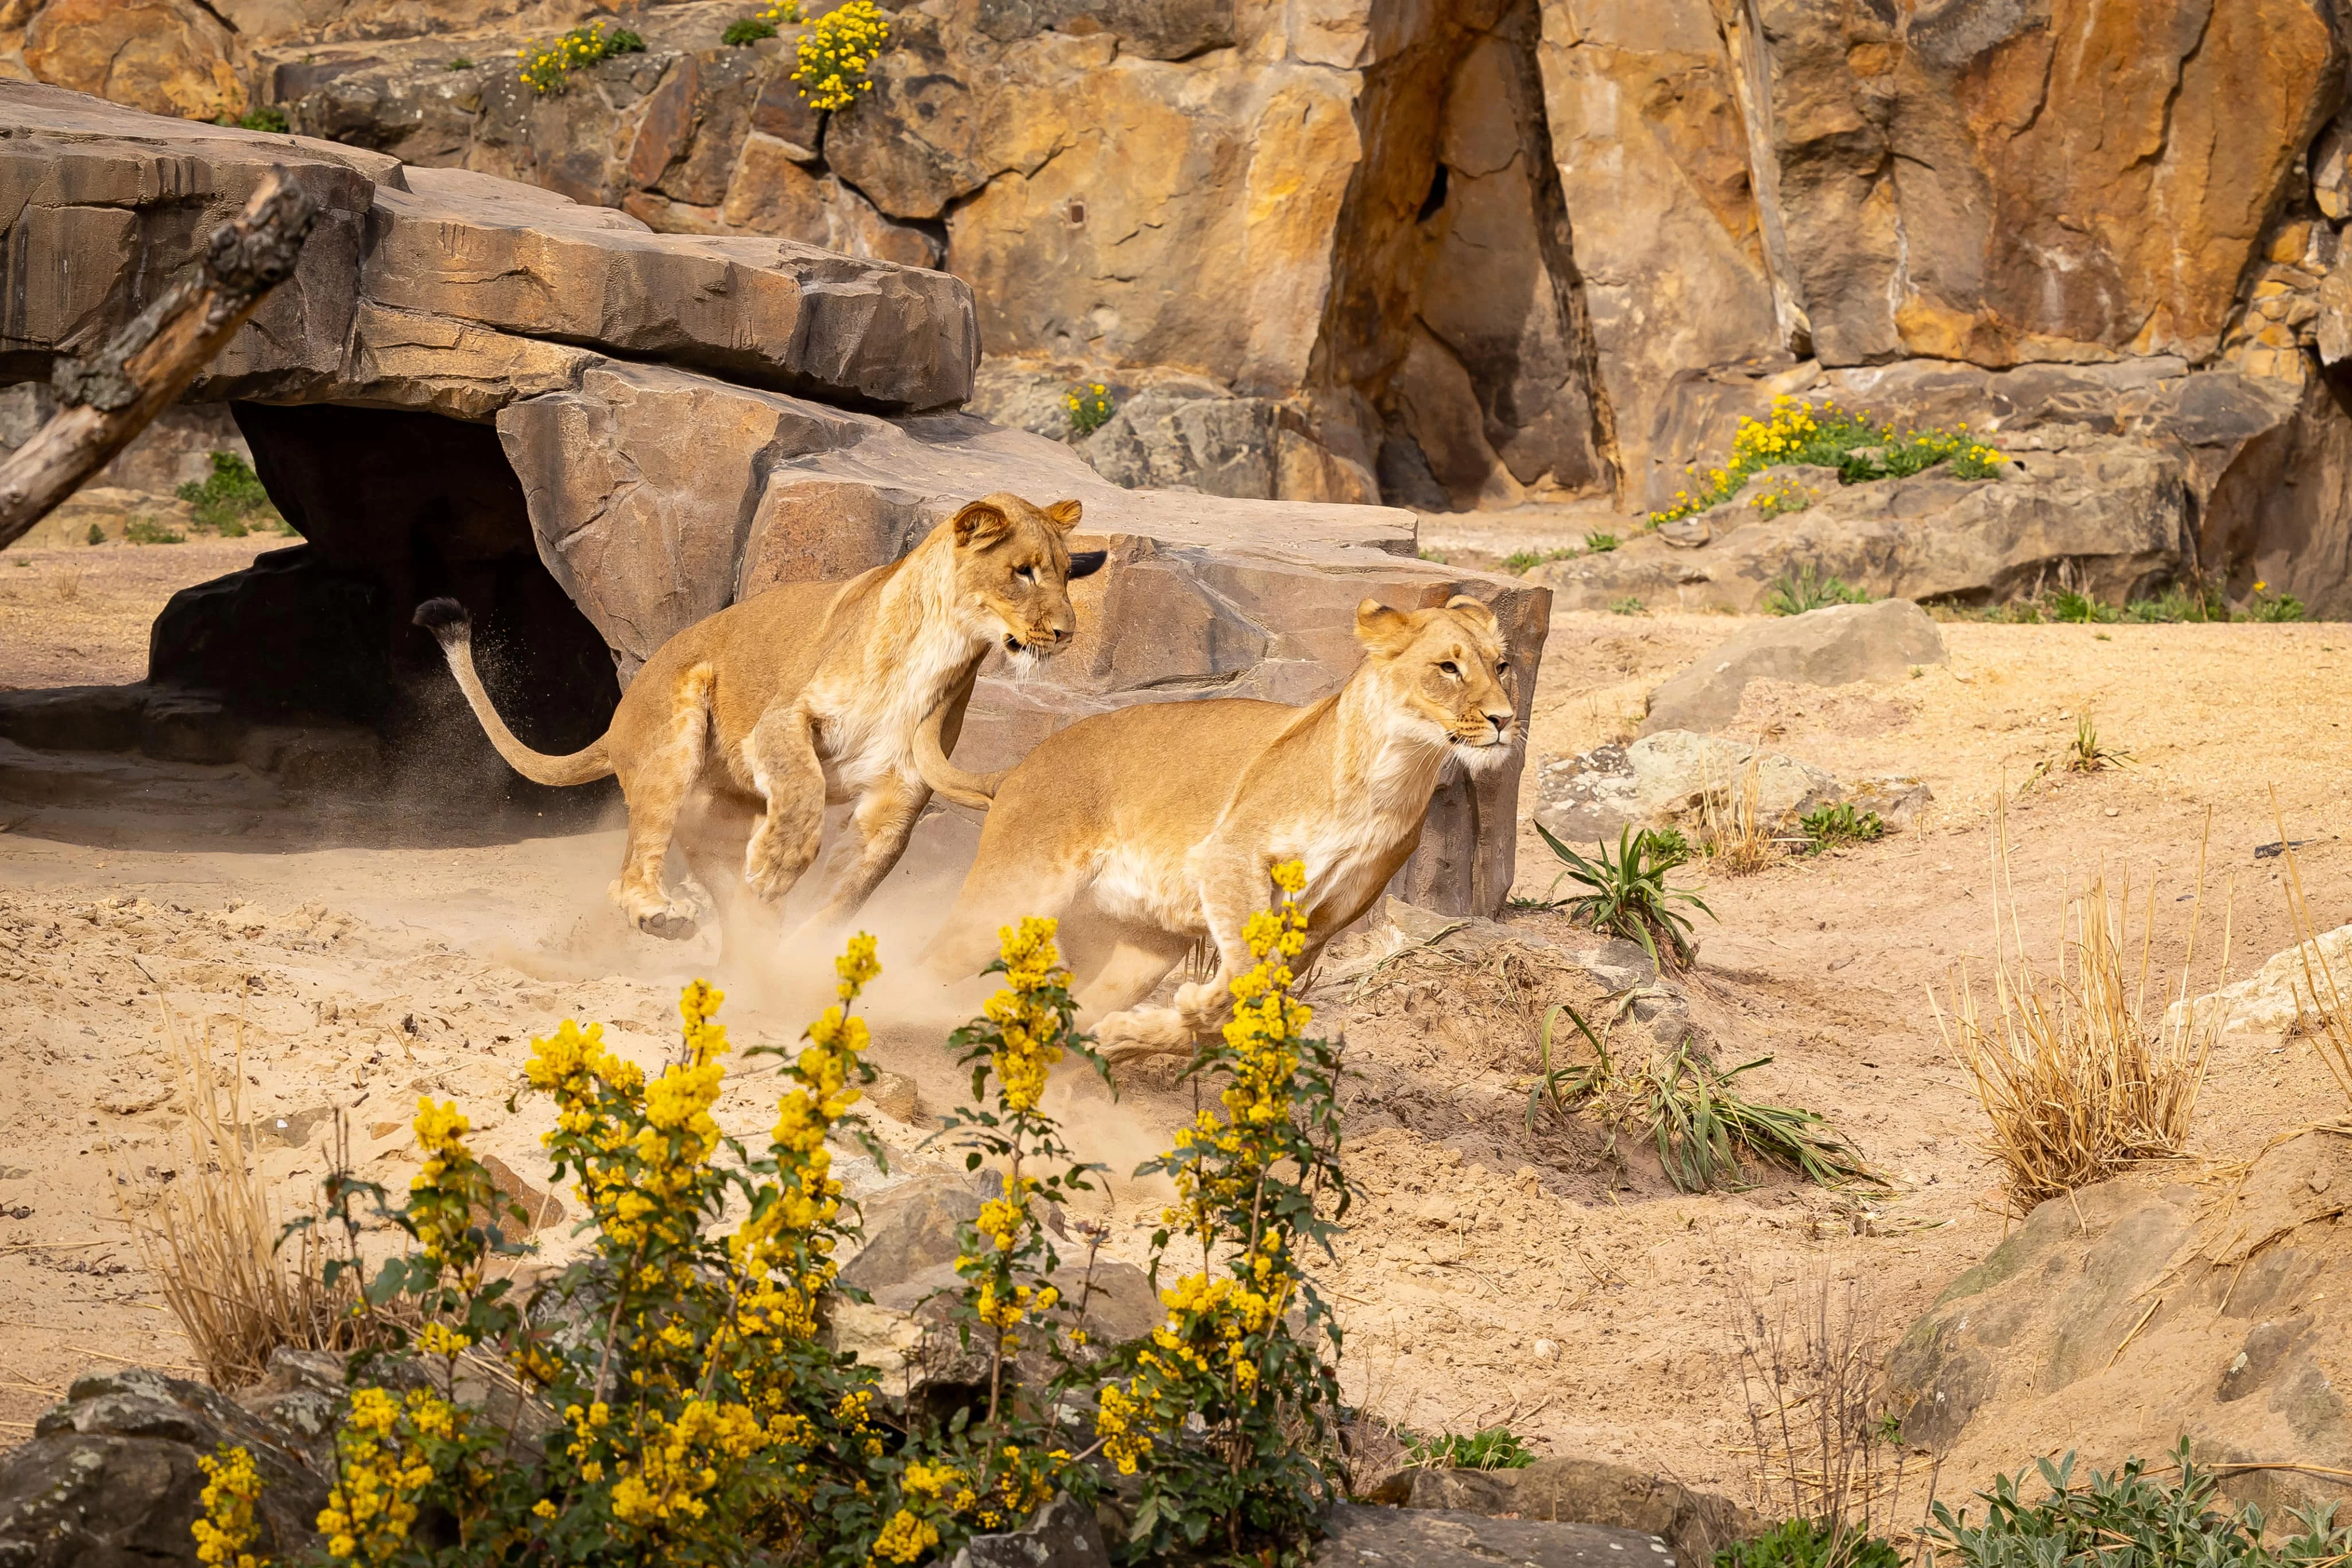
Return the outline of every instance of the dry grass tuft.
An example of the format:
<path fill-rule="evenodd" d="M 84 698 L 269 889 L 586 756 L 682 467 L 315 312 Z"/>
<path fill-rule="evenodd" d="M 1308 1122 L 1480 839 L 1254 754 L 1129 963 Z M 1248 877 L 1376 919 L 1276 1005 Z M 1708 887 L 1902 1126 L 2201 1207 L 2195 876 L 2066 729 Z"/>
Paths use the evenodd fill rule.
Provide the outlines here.
<path fill-rule="evenodd" d="M 2352 1004 L 2318 936 L 2301 882 L 2299 868 L 2273 791 L 2272 803 L 2287 873 L 2285 881 L 2292 927 L 2301 957 L 2306 985 L 2296 991 L 2297 1033 L 2309 1037 L 2352 1109 Z"/>
<path fill-rule="evenodd" d="M 1780 847 L 1760 819 L 1760 758 L 1752 757 L 1743 769 L 1737 791 L 1707 789 L 1702 797 L 1703 833 L 1711 868 L 1736 876 L 1759 873 L 1780 857 Z"/>
<path fill-rule="evenodd" d="M 194 1037 L 165 1009 L 165 1031 L 173 1052 L 187 1163 L 184 1178 L 166 1187 L 157 1210 L 130 1218 L 141 1255 L 196 1350 L 211 1384 L 225 1390 L 252 1384 L 263 1375 L 271 1352 L 281 1345 L 307 1349 L 350 1349 L 358 1326 L 352 1317 L 356 1275 L 344 1274 L 342 1288 L 330 1289 L 325 1281 L 325 1238 L 315 1225 L 286 1239 L 282 1218 L 267 1196 L 250 1155 L 252 1135 L 242 1108 L 243 1024 L 229 1072 L 215 1071 L 211 1028 Z"/>
<path fill-rule="evenodd" d="M 80 565 L 69 562 L 59 567 L 50 579 L 50 585 L 57 600 L 65 603 L 75 603 L 80 599 L 85 574 Z"/>
<path fill-rule="evenodd" d="M 1930 987 L 1928 998 L 1946 1044 L 1968 1066 L 1994 1132 L 1990 1150 L 2001 1163 L 2011 1204 L 2021 1214 L 2044 1200 L 2113 1176 L 2133 1161 L 2179 1155 L 2186 1151 L 2191 1115 L 2227 1012 L 2221 1006 L 2182 1007 L 2168 1016 L 2167 1002 L 2188 999 L 2205 881 L 2202 847 L 2186 954 L 2176 983 L 2149 995 L 2157 895 L 2150 886 L 2137 940 L 2129 934 L 2129 882 L 2111 889 L 2104 874 L 2066 904 L 2054 967 L 2045 969 L 2028 956 L 2015 908 L 2004 813 L 1997 812 L 1994 839 L 1995 922 L 1990 1016 L 1979 1012 L 1975 986 L 1963 965 L 1953 977 L 1953 1014 L 1948 1017 Z M 2221 969 L 2226 978 L 2230 941 L 2226 912 Z M 2010 908 L 2005 936 L 2000 917 L 2003 904 Z"/>

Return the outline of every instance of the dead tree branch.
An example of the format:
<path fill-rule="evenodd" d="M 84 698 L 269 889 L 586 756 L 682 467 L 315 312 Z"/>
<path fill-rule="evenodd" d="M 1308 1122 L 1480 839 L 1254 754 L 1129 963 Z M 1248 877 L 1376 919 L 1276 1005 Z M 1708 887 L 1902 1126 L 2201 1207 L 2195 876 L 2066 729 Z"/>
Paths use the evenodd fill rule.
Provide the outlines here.
<path fill-rule="evenodd" d="M 314 203 L 278 169 L 272 169 L 239 216 L 213 232 L 200 265 L 157 298 L 92 359 L 60 358 L 53 370 L 53 386 L 63 408 L 0 466 L 0 549 L 15 541 L 122 448 L 184 390 L 239 329 L 271 289 L 291 273 L 316 213 Z"/>

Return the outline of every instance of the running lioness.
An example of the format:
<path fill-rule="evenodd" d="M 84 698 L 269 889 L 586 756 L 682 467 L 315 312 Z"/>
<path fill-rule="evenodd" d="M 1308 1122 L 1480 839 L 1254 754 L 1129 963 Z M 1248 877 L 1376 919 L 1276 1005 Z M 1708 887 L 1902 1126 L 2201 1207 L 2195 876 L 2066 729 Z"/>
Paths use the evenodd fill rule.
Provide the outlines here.
<path fill-rule="evenodd" d="M 1105 552 L 1070 553 L 1065 540 L 1082 515 L 1075 498 L 1041 507 L 1003 492 L 967 504 L 902 559 L 843 582 L 785 583 L 677 632 L 655 653 L 627 688 L 604 737 L 566 757 L 528 748 L 502 723 L 474 670 L 467 612 L 446 598 L 420 604 L 414 618 L 436 636 L 453 674 L 493 745 L 518 772 L 545 785 L 574 785 L 617 774 L 630 816 L 624 865 L 610 892 L 614 903 L 645 932 L 683 939 L 698 926 L 697 901 L 664 885 L 666 852 L 688 812 L 684 846 L 698 876 L 708 881 L 740 844 L 743 878 L 761 901 L 781 901 L 816 858 L 826 804 L 856 801 L 850 833 L 835 861 L 829 895 L 806 928 L 824 930 L 847 923 L 899 858 L 945 762 L 982 657 L 999 643 L 1018 661 L 1056 653 L 1076 633 L 1066 583 L 1100 569 Z"/>

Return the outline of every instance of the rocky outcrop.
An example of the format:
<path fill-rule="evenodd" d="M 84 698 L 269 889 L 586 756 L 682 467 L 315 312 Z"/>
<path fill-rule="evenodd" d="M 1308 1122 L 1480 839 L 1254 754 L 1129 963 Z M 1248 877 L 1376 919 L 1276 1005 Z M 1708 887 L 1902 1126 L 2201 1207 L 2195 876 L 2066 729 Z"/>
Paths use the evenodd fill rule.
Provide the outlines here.
<path fill-rule="evenodd" d="M 1765 1523 L 1747 1509 L 1719 1495 L 1692 1490 L 1663 1475 L 1602 1460 L 1548 1457 L 1518 1469 L 1483 1471 L 1417 1466 L 1396 1472 L 1370 1487 L 1363 1500 L 1411 1509 L 1444 1510 L 1526 1520 L 1570 1522 L 1640 1532 L 1663 1544 L 1672 1558 L 1692 1564 L 1713 1563 L 1717 1552 L 1763 1532 Z"/>
<path fill-rule="evenodd" d="M 1874 604 L 1832 606 L 1756 625 L 1736 634 L 1652 692 L 1643 729 L 1647 736 L 1672 730 L 1712 731 L 1727 726 L 1738 713 L 1747 685 L 1762 678 L 1827 687 L 1901 678 L 1916 667 L 1947 663 L 1949 655 L 1935 622 L 1913 602 L 1890 599 Z"/>
<path fill-rule="evenodd" d="M 1630 1562 L 1675 1568 L 1679 1559 L 1659 1538 L 1639 1531 L 1600 1525 L 1498 1518 L 1453 1510 L 1379 1508 L 1344 1502 L 1334 1506 L 1311 1561 L 1321 1568 L 1355 1568 L 1365 1562 L 1395 1564 L 1400 1568 L 1468 1568 L 1502 1560 L 1534 1568 L 1620 1568 Z"/>
<path fill-rule="evenodd" d="M 2006 444 L 2011 461 L 1996 478 L 1959 481 L 1935 468 L 1913 477 L 1842 486 L 1832 469 L 1784 469 L 1682 525 L 1633 537 L 1614 550 L 1549 563 L 1530 574 L 1553 587 L 1564 606 L 1601 609 L 1633 597 L 1648 606 L 1754 612 L 1793 580 L 1838 580 L 1871 597 L 1980 604 L 2032 596 L 2046 587 L 2072 588 L 2118 606 L 2194 566 L 2197 559 L 2191 496 L 2181 459 L 2144 444 L 2101 436 L 2049 451 Z"/>
<path fill-rule="evenodd" d="M 2347 1285 L 2352 1285 L 2352 1136 L 2316 1129 L 2269 1148 L 2218 1198 L 2156 1176 L 2123 1177 L 2047 1201 L 1979 1265 L 1960 1275 L 1906 1333 L 1888 1361 L 1890 1392 L 1908 1441 L 1935 1448 L 1961 1474 L 2018 1469 L 2029 1455 L 2081 1448 L 2084 1468 L 2111 1469 L 2127 1455 L 2153 1456 L 2187 1437 L 2200 1462 L 2254 1461 L 2226 1483 L 2231 1498 L 2273 1511 L 2345 1496 L 2341 1477 L 2352 1469 L 2352 1429 L 2344 1398 Z M 2286 1457 L 2313 1469 L 2260 1469 Z"/>
<path fill-rule="evenodd" d="M 514 789 L 480 743 L 408 609 L 436 593 L 470 605 L 492 694 L 530 744 L 569 750 L 599 733 L 625 681 L 670 633 L 779 582 L 844 578 L 894 559 L 963 501 L 993 489 L 1084 502 L 1086 541 L 1111 551 L 1113 569 L 1084 582 L 1077 646 L 1018 687 L 987 670 L 962 744 L 982 767 L 1007 765 L 1058 725 L 1115 705 L 1219 692 L 1304 703 L 1337 687 L 1358 660 L 1352 610 L 1366 596 L 1413 607 L 1467 591 L 1494 604 L 1522 667 L 1537 664 L 1549 611 L 1541 587 L 1418 561 L 1412 517 L 1384 508 L 1266 502 L 1263 477 L 1218 496 L 1119 488 L 1060 444 L 946 410 L 970 392 L 976 360 L 971 291 L 952 277 L 776 239 L 656 234 L 629 216 L 470 171 L 410 168 L 385 155 L 305 140 L 159 120 L 42 87 L 0 83 L 0 111 L 18 131 L 0 143 L 0 182 L 22 196 L 0 245 L 27 285 L 0 324 L 0 373 L 36 375 L 112 329 L 272 162 L 318 194 L 324 217 L 298 272 L 195 391 L 229 405 L 262 481 L 305 543 L 178 597 L 158 623 L 150 679 L 252 724 L 320 718 L 375 726 L 444 781 L 468 777 Z M 1510 884 L 1516 774 L 1448 781 L 1399 891 L 1447 908 L 1497 908 Z M 1225 463 L 1205 435 L 1196 458 Z"/>

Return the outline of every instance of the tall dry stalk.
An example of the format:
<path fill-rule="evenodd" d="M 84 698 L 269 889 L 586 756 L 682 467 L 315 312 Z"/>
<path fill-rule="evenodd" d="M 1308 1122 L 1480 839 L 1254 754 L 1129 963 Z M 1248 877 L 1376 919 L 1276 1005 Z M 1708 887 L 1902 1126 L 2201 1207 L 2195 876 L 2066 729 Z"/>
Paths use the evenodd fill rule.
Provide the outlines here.
<path fill-rule="evenodd" d="M 1778 856 L 1778 845 L 1760 820 L 1760 757 L 1752 757 L 1742 770 L 1736 796 L 1730 791 L 1707 788 L 1702 795 L 1703 823 L 1712 865 L 1729 875 L 1747 875 L 1762 870 Z"/>
<path fill-rule="evenodd" d="M 209 1382 L 226 1391 L 261 1378 L 272 1351 L 281 1345 L 310 1349 L 348 1349 L 356 1326 L 351 1313 L 354 1293 L 348 1284 L 331 1290 L 325 1282 L 325 1236 L 315 1225 L 279 1244 L 285 1228 L 250 1157 L 252 1133 L 242 1108 L 244 1026 L 240 1019 L 231 1071 L 224 1076 L 215 1070 L 211 1024 L 193 1038 L 166 1007 L 165 1033 L 173 1053 L 186 1160 L 184 1177 L 167 1187 L 155 1212 L 130 1217 L 136 1245 L 201 1359 Z"/>
<path fill-rule="evenodd" d="M 1990 1149 L 2001 1163 L 2011 1204 L 2021 1213 L 2049 1198 L 2110 1176 L 2133 1161 L 2182 1154 L 2212 1049 L 2227 1020 L 2226 1006 L 2188 1004 L 2205 881 L 2205 848 L 2201 846 L 2188 945 L 2176 982 L 2149 999 L 2157 896 L 2151 884 L 2137 944 L 2128 932 L 2129 881 L 2112 890 L 2104 873 L 2063 906 L 2055 965 L 2046 970 L 2028 956 L 2016 909 L 2004 811 L 1997 810 L 1994 838 L 1994 948 L 1990 1017 L 1979 1012 L 1975 987 L 1963 964 L 1952 979 L 1954 1011 L 1948 1019 L 1930 986 L 1927 997 L 1946 1044 L 1968 1068 L 1994 1132 Z M 2228 913 L 2215 990 L 2226 978 L 2231 941 Z"/>
<path fill-rule="evenodd" d="M 1936 1475 L 1916 1476 L 1899 1432 L 1901 1413 L 1885 1408 L 1877 1396 L 1885 1343 L 1878 1322 L 1858 1281 L 1818 1278 L 1776 1304 L 1759 1298 L 1748 1272 L 1733 1269 L 1730 1340 L 1755 1448 L 1752 1502 L 1766 1516 L 1818 1522 L 1825 1538 L 1815 1568 L 1849 1568 L 1871 1538 L 1899 1538 L 1905 1531 L 1906 1483 L 1925 1480 L 1925 1492 L 1910 1499 L 1922 1517 L 1933 1495 Z"/>
<path fill-rule="evenodd" d="M 2305 982 L 2305 988 L 2295 992 L 2299 1031 L 2312 1038 L 2319 1054 L 2352 1110 L 2352 1016 L 2347 1015 L 2347 997 L 2319 939 L 2301 880 L 2298 864 L 2273 790 L 2272 802 L 2287 873 L 2285 880 L 2292 928 L 2298 947 Z"/>

